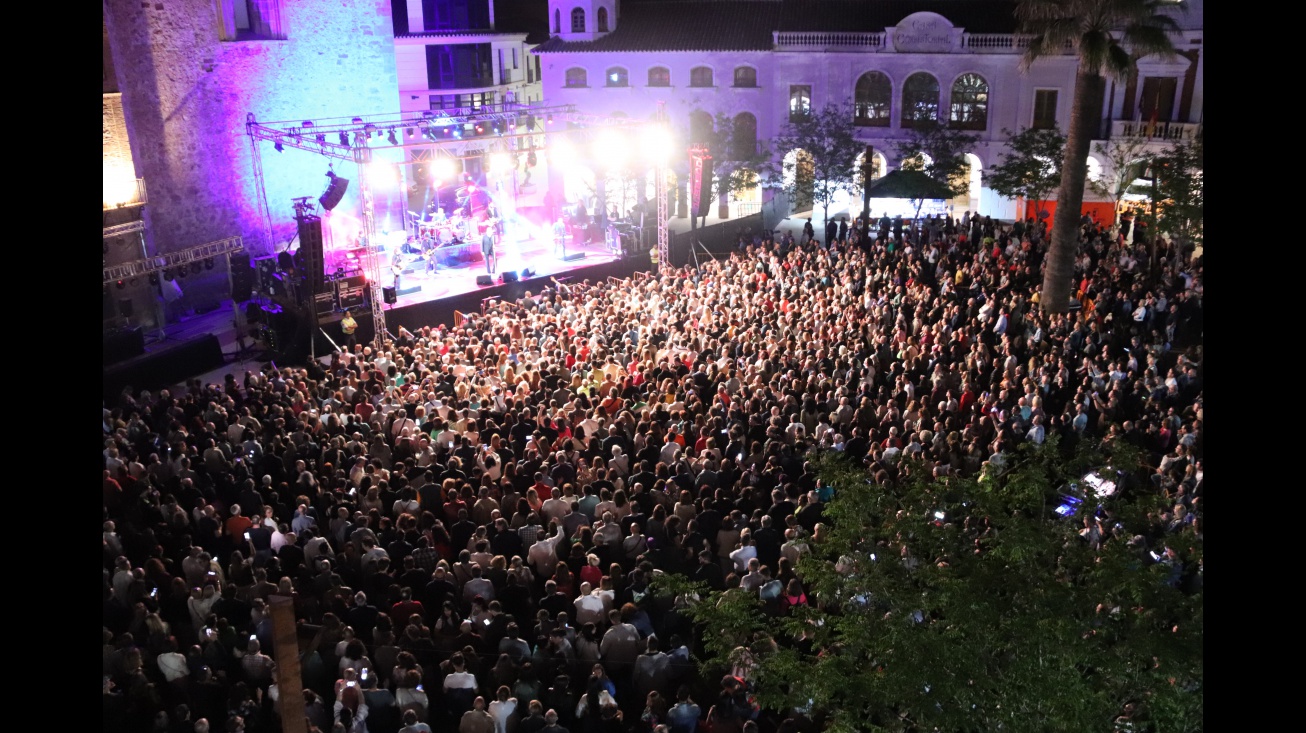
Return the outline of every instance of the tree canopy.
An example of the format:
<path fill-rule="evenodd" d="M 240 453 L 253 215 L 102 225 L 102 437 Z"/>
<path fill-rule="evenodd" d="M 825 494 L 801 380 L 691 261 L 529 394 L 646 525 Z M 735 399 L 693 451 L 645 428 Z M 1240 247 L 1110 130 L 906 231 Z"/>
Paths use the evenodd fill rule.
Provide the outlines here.
<path fill-rule="evenodd" d="M 811 166 L 810 175 L 805 172 L 799 156 L 781 161 L 782 186 L 791 201 L 804 201 L 809 185 L 813 202 L 822 205 L 828 219 L 828 207 L 838 191 L 851 192 L 859 174 L 854 169 L 857 155 L 864 150 L 864 144 L 856 140 L 853 111 L 850 105 L 827 104 L 824 108 L 790 119 L 774 139 L 775 150 L 782 155 L 795 150 L 802 150 Z"/>
<path fill-rule="evenodd" d="M 1040 129 L 1028 128 L 1017 134 L 1005 129 L 1003 133 L 1009 136 L 1008 144 L 1009 150 L 1002 162 L 990 168 L 985 175 L 989 187 L 1002 196 L 1009 198 L 1021 197 L 1033 203 L 1037 212 L 1041 212 L 1043 204 L 1059 184 L 1061 176 L 1061 166 L 1064 153 L 1065 137 L 1056 129 Z"/>
<path fill-rule="evenodd" d="M 1026 446 L 987 467 L 976 479 L 934 478 L 911 456 L 895 464 L 896 479 L 873 482 L 865 469 L 828 453 L 820 459 L 821 486 L 834 494 L 795 571 L 809 587 L 810 602 L 784 611 L 737 587 L 715 594 L 672 575 L 658 581 L 665 591 L 698 594 L 688 613 L 700 624 L 704 654 L 709 660 L 749 658 L 759 704 L 784 713 L 799 711 L 840 731 L 1106 731 L 1122 715 L 1134 722 L 1150 720 L 1157 732 L 1202 730 L 1202 605 L 1200 584 L 1190 582 L 1201 560 L 1201 540 L 1191 529 L 1163 536 L 1150 550 L 1144 545 L 1160 508 L 1147 480 L 1136 480 L 1134 450 L 1114 443 L 1106 455 L 1090 449 L 1064 451 L 1051 436 L 1043 446 Z M 1060 516 L 1061 490 L 1104 461 L 1123 473 L 1119 490 L 1099 503 L 1090 493 L 1070 516 Z"/>

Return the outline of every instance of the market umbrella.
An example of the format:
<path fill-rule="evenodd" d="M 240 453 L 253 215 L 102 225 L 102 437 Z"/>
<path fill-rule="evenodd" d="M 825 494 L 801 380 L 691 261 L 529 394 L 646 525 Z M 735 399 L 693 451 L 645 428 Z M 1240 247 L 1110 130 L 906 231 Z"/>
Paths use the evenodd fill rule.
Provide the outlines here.
<path fill-rule="evenodd" d="M 868 188 L 869 198 L 934 199 L 950 200 L 954 195 L 948 186 L 920 171 L 904 170 L 894 170 L 872 183 Z"/>

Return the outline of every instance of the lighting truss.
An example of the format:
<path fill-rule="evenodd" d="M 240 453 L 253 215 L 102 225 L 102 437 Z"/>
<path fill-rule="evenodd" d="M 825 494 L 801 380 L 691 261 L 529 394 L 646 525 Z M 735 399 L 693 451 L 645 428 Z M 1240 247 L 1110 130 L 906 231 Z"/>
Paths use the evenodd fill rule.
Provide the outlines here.
<path fill-rule="evenodd" d="M 107 284 L 130 277 L 134 277 L 223 255 L 229 255 L 244 251 L 242 237 L 236 236 L 153 257 L 139 259 L 103 268 L 103 283 Z"/>
<path fill-rule="evenodd" d="M 113 237 L 144 231 L 144 220 L 136 220 L 122 224 L 105 227 L 103 229 L 103 238 L 106 239 Z"/>

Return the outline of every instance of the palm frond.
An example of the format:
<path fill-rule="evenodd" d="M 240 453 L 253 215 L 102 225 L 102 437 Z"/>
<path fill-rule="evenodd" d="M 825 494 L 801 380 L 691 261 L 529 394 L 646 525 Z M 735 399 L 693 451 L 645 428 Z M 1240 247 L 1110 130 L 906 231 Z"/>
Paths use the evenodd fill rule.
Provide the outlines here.
<path fill-rule="evenodd" d="M 1117 44 L 1113 44 L 1110 50 L 1106 62 L 1101 68 L 1103 75 L 1119 79 L 1125 78 L 1134 66 L 1135 60 L 1124 48 Z"/>
<path fill-rule="evenodd" d="M 1123 43 L 1132 53 L 1136 57 L 1155 55 L 1168 60 L 1175 56 L 1175 49 L 1171 30 L 1167 28 L 1162 24 L 1145 23 L 1130 26 L 1125 29 Z M 1173 25 L 1173 20 L 1166 18 L 1170 25 Z"/>

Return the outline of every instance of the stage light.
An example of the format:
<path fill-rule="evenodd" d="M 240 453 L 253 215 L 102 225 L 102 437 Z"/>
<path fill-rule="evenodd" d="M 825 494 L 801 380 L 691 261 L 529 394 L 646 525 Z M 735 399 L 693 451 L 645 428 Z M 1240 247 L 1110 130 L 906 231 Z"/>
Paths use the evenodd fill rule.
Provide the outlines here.
<path fill-rule="evenodd" d="M 431 172 L 434 177 L 439 180 L 452 180 L 456 174 L 455 167 L 453 159 L 446 157 L 442 157 L 435 160 L 431 166 Z"/>
<path fill-rule="evenodd" d="M 121 290 L 125 289 L 126 285 L 125 280 L 117 280 L 116 285 L 117 289 Z"/>
<path fill-rule="evenodd" d="M 624 164 L 627 153 L 627 144 L 622 136 L 611 130 L 604 130 L 596 140 L 593 147 L 593 152 L 596 159 L 602 165 L 611 169 L 619 168 Z"/>
<path fill-rule="evenodd" d="M 201 273 L 203 269 L 203 267 L 200 261 L 196 260 L 191 263 L 191 273 L 197 275 Z"/>
<path fill-rule="evenodd" d="M 453 137 L 462 138 L 462 133 L 461 129 L 454 128 L 452 132 Z"/>
<path fill-rule="evenodd" d="M 389 130 L 388 137 L 388 141 L 390 145 L 394 146 L 398 146 L 398 140 L 394 129 L 393 128 Z"/>
<path fill-rule="evenodd" d="M 514 166 L 511 157 L 505 153 L 495 153 L 490 158 L 490 170 L 497 175 L 501 175 L 511 171 Z"/>
<path fill-rule="evenodd" d="M 546 124 L 553 124 L 554 121 L 552 113 L 546 116 Z"/>
<path fill-rule="evenodd" d="M 481 123 L 477 123 L 474 128 L 477 135 L 484 134 L 484 128 Z"/>
<path fill-rule="evenodd" d="M 409 128 L 406 128 L 406 133 L 408 138 L 414 137 L 415 133 L 415 129 L 411 127 L 407 127 Z"/>
<path fill-rule="evenodd" d="M 162 276 L 164 280 L 168 281 L 172 281 L 175 276 L 173 272 L 170 268 L 165 268 L 162 272 Z"/>
<path fill-rule="evenodd" d="M 673 147 L 669 131 L 665 127 L 659 126 L 649 130 L 645 139 L 645 144 L 642 146 L 648 161 L 657 164 L 664 164 L 670 159 Z"/>
<path fill-rule="evenodd" d="M 312 128 L 315 124 L 310 120 L 306 120 L 302 122 L 301 126 L 305 128 Z"/>
<path fill-rule="evenodd" d="M 275 151 L 279 152 L 284 152 L 284 147 L 281 141 L 277 140 L 274 145 Z"/>
<path fill-rule="evenodd" d="M 347 132 L 342 129 L 339 133 L 339 140 L 341 145 L 346 147 L 350 146 L 349 138 Z"/>
<path fill-rule="evenodd" d="M 323 133 L 318 133 L 315 138 L 317 143 L 322 144 L 326 144 L 326 135 Z"/>
<path fill-rule="evenodd" d="M 525 120 L 525 124 L 528 131 L 533 130 L 536 126 L 537 121 L 535 115 L 531 114 L 526 116 Z"/>
<path fill-rule="evenodd" d="M 160 277 L 158 271 L 154 272 L 151 272 L 149 276 L 149 283 L 154 286 L 158 286 L 160 283 Z"/>

